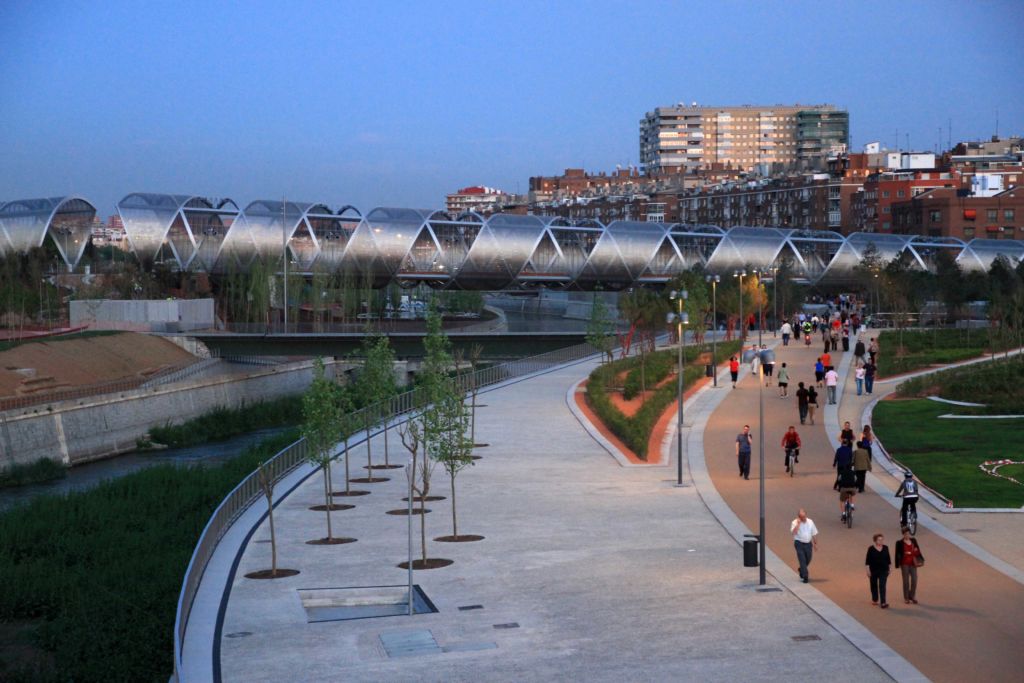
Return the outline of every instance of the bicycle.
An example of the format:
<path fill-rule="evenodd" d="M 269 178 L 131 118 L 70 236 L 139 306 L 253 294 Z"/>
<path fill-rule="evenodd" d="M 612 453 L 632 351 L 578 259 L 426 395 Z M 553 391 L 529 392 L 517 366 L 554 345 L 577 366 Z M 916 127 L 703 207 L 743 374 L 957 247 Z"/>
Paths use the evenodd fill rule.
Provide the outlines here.
<path fill-rule="evenodd" d="M 845 522 L 848 528 L 852 529 L 853 523 L 853 514 L 854 508 L 851 502 L 851 498 L 847 498 L 844 505 Z"/>
<path fill-rule="evenodd" d="M 785 449 L 786 457 L 786 468 L 792 478 L 795 474 L 795 464 L 798 460 L 799 449 L 788 447 Z"/>
<path fill-rule="evenodd" d="M 906 527 L 912 536 L 916 536 L 918 518 L 915 505 L 908 507 L 905 515 L 901 514 L 901 526 Z"/>

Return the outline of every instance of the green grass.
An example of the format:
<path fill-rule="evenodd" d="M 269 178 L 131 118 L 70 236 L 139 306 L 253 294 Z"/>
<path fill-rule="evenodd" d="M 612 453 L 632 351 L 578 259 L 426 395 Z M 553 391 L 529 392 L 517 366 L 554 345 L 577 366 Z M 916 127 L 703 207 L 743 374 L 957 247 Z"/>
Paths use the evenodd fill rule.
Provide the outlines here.
<path fill-rule="evenodd" d="M 1024 414 L 1024 357 L 1010 357 L 941 371 L 908 380 L 899 385 L 897 392 L 899 396 L 909 398 L 935 394 L 946 399 L 986 404 L 986 408 L 957 408 L 961 413 L 984 414 Z"/>
<path fill-rule="evenodd" d="M 45 458 L 28 464 L 17 464 L 6 467 L 0 469 L 0 488 L 21 486 L 49 481 L 66 477 L 66 469 L 63 464 L 55 460 Z"/>
<path fill-rule="evenodd" d="M 302 420 L 302 407 L 301 396 L 291 396 L 275 400 L 244 405 L 237 409 L 219 408 L 204 415 L 179 425 L 152 428 L 149 433 L 151 441 L 176 448 L 193 446 L 212 441 L 222 440 L 261 429 L 282 426 L 298 425 Z"/>
<path fill-rule="evenodd" d="M 884 331 L 878 337 L 880 351 L 878 361 L 878 373 L 882 378 L 905 373 L 935 365 L 952 363 L 977 357 L 989 351 L 991 339 L 985 330 L 976 330 L 936 329 L 926 331 L 916 330 L 902 332 L 903 352 L 899 354 L 900 333 L 896 331 Z"/>
<path fill-rule="evenodd" d="M 263 441 L 218 468 L 157 466 L 104 483 L 90 490 L 59 496 L 45 496 L 0 515 L 0 626 L 25 635 L 41 653 L 36 656 L 22 648 L 16 658 L 0 646 L 0 681 L 165 681 L 171 672 L 175 610 L 183 575 L 198 537 L 216 506 L 233 487 L 262 461 L 297 439 L 297 429 Z"/>
<path fill-rule="evenodd" d="M 639 410 L 632 417 L 627 417 L 616 408 L 609 397 L 609 392 L 615 388 L 617 375 L 624 371 L 632 371 L 639 366 L 640 357 L 632 357 L 599 366 L 591 373 L 586 390 L 588 402 L 605 426 L 642 460 L 646 460 L 649 439 L 656 422 L 677 396 L 676 382 L 670 382 L 653 392 Z M 699 349 L 687 348 L 688 363 L 684 369 L 684 386 L 689 386 L 704 374 L 704 366 L 698 362 L 702 353 L 710 351 L 710 344 Z M 669 350 L 647 355 L 648 366 L 660 367 L 666 365 L 671 373 L 676 362 L 676 352 Z M 718 358 L 727 358 L 740 349 L 740 341 L 732 341 L 718 344 Z M 655 383 L 648 380 L 650 386 Z"/>
<path fill-rule="evenodd" d="M 111 336 L 125 333 L 118 330 L 94 330 L 90 331 L 85 331 L 68 334 L 38 338 L 28 338 L 21 340 L 11 340 L 0 342 L 0 352 L 12 349 L 25 344 L 46 342 L 44 343 L 51 343 L 95 337 Z"/>
<path fill-rule="evenodd" d="M 911 469 L 926 485 L 953 500 L 956 507 L 1021 507 L 1024 503 L 1024 487 L 983 473 L 978 467 L 983 461 L 1020 457 L 1018 445 L 1024 441 L 1024 419 L 992 420 L 961 420 L 937 419 L 938 415 L 957 412 L 957 407 L 923 399 L 879 402 L 873 412 L 873 427 L 884 445 L 894 458 Z"/>

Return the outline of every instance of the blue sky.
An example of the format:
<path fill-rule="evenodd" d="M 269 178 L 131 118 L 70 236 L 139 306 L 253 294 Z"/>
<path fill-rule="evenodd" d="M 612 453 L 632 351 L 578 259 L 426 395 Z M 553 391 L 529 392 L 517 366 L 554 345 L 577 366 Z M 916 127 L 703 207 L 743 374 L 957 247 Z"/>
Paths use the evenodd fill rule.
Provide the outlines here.
<path fill-rule="evenodd" d="M 156 191 L 231 197 L 243 206 L 253 199 L 283 197 L 370 209 L 376 205 L 442 207 L 445 193 L 473 183 L 526 192 L 529 176 L 557 174 L 567 167 L 607 170 L 638 161 L 638 121 L 651 108 L 681 101 L 715 104 L 829 102 L 849 109 L 854 148 L 873 140 L 909 146 L 931 150 L 951 119 L 954 140 L 987 138 L 995 131 L 997 112 L 1001 134 L 1024 134 L 1024 2 L 530 2 L 69 2 L 4 0 L 0 13 L 0 200 L 77 193 L 94 200 L 105 217 L 129 191 Z"/>

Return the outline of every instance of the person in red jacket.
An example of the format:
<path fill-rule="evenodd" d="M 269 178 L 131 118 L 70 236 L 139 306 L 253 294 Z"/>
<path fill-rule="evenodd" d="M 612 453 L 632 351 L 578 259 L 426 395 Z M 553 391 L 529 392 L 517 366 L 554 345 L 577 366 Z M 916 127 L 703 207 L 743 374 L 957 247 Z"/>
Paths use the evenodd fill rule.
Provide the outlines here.
<path fill-rule="evenodd" d="M 782 438 L 781 445 L 785 451 L 786 459 L 785 458 L 786 471 L 788 472 L 790 468 L 790 462 L 789 457 L 792 452 L 794 463 L 798 462 L 799 450 L 802 444 L 800 437 L 793 425 L 790 425 L 787 431 Z"/>
<path fill-rule="evenodd" d="M 732 385 L 735 390 L 737 382 L 738 377 L 739 367 L 739 361 L 735 355 L 730 358 L 729 364 L 729 368 L 731 375 Z"/>

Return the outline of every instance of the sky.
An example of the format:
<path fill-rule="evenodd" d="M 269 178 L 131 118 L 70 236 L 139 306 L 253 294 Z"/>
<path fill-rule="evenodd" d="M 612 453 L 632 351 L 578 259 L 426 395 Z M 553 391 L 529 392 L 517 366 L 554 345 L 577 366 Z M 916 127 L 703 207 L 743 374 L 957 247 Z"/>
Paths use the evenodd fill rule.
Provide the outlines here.
<path fill-rule="evenodd" d="M 0 200 L 77 194 L 92 200 L 105 218 L 128 192 L 162 192 L 233 198 L 241 207 L 256 199 L 281 199 L 356 206 L 366 213 L 375 206 L 444 207 L 445 194 L 472 184 L 526 193 L 530 176 L 558 174 L 571 167 L 603 172 L 638 162 L 638 128 L 645 111 L 683 101 L 710 105 L 831 103 L 850 111 L 853 150 L 871 141 L 931 151 L 951 130 L 953 142 L 1000 134 L 1024 134 L 1024 5 L 1022 1 L 781 2 L 745 1 L 442 2 L 332 1 L 167 2 L 3 0 L 0 11 Z"/>

